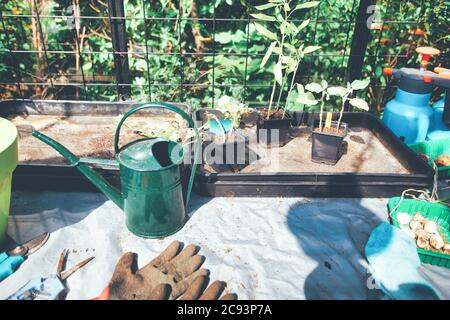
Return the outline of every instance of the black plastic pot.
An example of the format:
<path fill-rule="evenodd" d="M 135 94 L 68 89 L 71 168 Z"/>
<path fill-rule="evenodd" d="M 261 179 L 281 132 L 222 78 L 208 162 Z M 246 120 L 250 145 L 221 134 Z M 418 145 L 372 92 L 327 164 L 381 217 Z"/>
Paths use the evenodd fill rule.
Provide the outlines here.
<path fill-rule="evenodd" d="M 224 118 L 224 114 L 219 110 L 210 108 L 201 108 L 203 109 L 199 109 L 194 112 L 194 121 L 200 121 L 202 126 L 204 124 L 208 121 L 208 119 L 207 115 L 210 114 L 211 114 L 215 115 L 218 119 L 222 119 Z"/>
<path fill-rule="evenodd" d="M 292 119 L 290 115 L 286 112 L 284 119 L 264 119 L 260 117 L 257 122 L 257 142 L 264 144 L 269 147 L 277 147 L 285 145 L 288 141 L 289 137 L 289 130 L 292 124 Z"/>
<path fill-rule="evenodd" d="M 249 157 L 248 138 L 237 131 L 234 133 L 239 137 L 236 141 L 221 143 L 213 142 L 214 134 L 208 135 L 203 144 L 203 148 L 202 152 L 203 158 L 203 163 L 218 165 L 245 166 L 249 164 Z"/>
<path fill-rule="evenodd" d="M 238 138 L 234 141 L 222 143 L 218 143 L 215 134 L 211 132 L 206 132 L 202 148 L 202 160 L 204 164 L 206 163 L 212 165 L 226 165 L 236 167 L 244 167 L 250 163 L 249 156 L 249 138 L 238 129 L 235 129 L 235 133 Z M 223 119 L 223 113 L 218 110 L 210 108 L 197 109 L 193 114 L 193 118 L 196 123 L 203 125 L 208 121 L 207 114 L 215 114 L 219 119 Z"/>
<path fill-rule="evenodd" d="M 310 113 L 309 113 L 305 111 L 294 111 L 290 114 L 292 114 L 292 126 L 297 127 L 301 125 L 309 122 L 309 119 Z"/>
<path fill-rule="evenodd" d="M 338 161 L 342 155 L 343 151 L 343 143 L 344 139 L 347 134 L 347 124 L 342 122 L 341 121 L 340 128 L 344 129 L 343 135 L 315 131 L 315 129 L 319 127 L 319 120 L 315 120 L 312 132 L 312 144 L 311 159 L 313 162 L 322 163 L 329 165 L 335 165 Z M 333 129 L 337 127 L 337 121 L 332 121 L 331 126 Z"/>

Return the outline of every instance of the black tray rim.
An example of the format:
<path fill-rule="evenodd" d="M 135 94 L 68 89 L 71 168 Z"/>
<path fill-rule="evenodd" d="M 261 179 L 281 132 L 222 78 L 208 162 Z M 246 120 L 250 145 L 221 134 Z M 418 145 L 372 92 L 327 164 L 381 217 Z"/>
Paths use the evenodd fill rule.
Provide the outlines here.
<path fill-rule="evenodd" d="M 375 122 L 393 143 L 393 147 L 400 153 L 405 153 L 405 157 L 415 160 L 418 169 L 424 173 L 413 172 L 408 174 L 386 173 L 361 173 L 343 172 L 339 173 L 319 172 L 280 172 L 272 173 L 268 172 L 264 173 L 253 172 L 239 173 L 224 172 L 218 173 L 208 173 L 197 170 L 196 175 L 203 180 L 208 180 L 209 183 L 215 182 L 228 181 L 233 180 L 242 184 L 242 179 L 260 177 L 260 178 L 253 181 L 263 180 L 268 181 L 272 180 L 276 181 L 280 178 L 291 178 L 290 181 L 294 181 L 299 178 L 310 177 L 355 177 L 378 178 L 429 179 L 434 176 L 434 170 L 427 162 L 422 159 L 403 142 L 396 137 L 392 130 L 385 126 L 380 119 L 372 114 L 363 112 L 344 112 L 343 120 L 350 116 L 357 117 L 365 117 L 370 119 Z M 308 117 L 313 121 L 319 113 L 315 112 L 304 112 L 312 116 Z M 334 116 L 339 113 L 333 113 Z"/>

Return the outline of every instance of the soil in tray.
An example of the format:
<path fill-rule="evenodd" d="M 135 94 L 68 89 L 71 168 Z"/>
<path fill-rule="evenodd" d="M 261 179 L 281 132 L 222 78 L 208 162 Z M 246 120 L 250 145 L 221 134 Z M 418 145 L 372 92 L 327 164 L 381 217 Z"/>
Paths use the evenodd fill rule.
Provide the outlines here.
<path fill-rule="evenodd" d="M 314 131 L 315 132 L 328 134 L 337 136 L 341 137 L 345 134 L 345 130 L 341 128 L 339 128 L 339 133 L 336 132 L 336 127 L 326 128 L 328 127 L 323 127 L 321 132 L 319 129 L 320 128 L 315 128 Z"/>
<path fill-rule="evenodd" d="M 243 138 L 239 136 L 234 132 L 230 133 L 228 131 L 225 135 L 225 143 L 223 135 L 214 135 L 212 139 L 212 142 L 216 144 L 231 143 L 239 141 L 242 141 Z"/>
<path fill-rule="evenodd" d="M 257 153 L 260 158 L 244 168 L 240 171 L 241 173 L 252 172 L 264 173 L 285 172 L 295 173 L 308 172 L 335 173 L 387 173 L 406 174 L 410 173 L 370 130 L 362 128 L 350 128 L 344 142 L 344 153 L 336 165 L 333 166 L 311 162 L 311 128 L 305 127 L 296 128 L 291 131 L 291 139 L 287 144 L 282 147 L 274 149 L 267 149 L 260 145 L 258 146 L 254 137 L 256 133 L 254 128 L 246 131 L 250 139 L 250 149 Z M 278 163 L 270 153 L 279 152 Z"/>
<path fill-rule="evenodd" d="M 8 118 L 18 127 L 20 136 L 19 143 L 19 162 L 29 164 L 63 164 L 67 161 L 55 150 L 31 135 L 29 131 L 30 126 L 44 134 L 54 139 L 66 147 L 79 157 L 88 157 L 113 159 L 114 155 L 113 147 L 113 143 L 116 126 L 119 120 L 116 116 L 71 116 L 67 117 L 50 115 L 15 115 Z M 165 124 L 176 119 L 170 115 L 153 115 L 145 117 L 130 117 L 126 122 L 126 126 L 122 127 L 119 147 L 135 139 L 143 138 L 135 131 L 142 127 L 154 129 L 160 128 Z M 25 131 L 20 128 L 27 128 Z"/>

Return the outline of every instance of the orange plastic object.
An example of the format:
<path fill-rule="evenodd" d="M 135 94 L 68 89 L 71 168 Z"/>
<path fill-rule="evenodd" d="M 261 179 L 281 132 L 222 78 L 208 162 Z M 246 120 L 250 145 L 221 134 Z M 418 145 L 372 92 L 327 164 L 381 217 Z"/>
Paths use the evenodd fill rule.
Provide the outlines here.
<path fill-rule="evenodd" d="M 427 83 L 431 83 L 433 80 L 434 79 L 430 76 L 424 76 L 423 79 L 424 82 Z"/>
<path fill-rule="evenodd" d="M 418 47 L 416 50 L 417 53 L 422 55 L 422 61 L 428 61 L 430 57 L 431 56 L 438 55 L 440 54 L 440 50 L 430 47 Z"/>
<path fill-rule="evenodd" d="M 110 298 L 110 289 L 109 284 L 108 286 L 104 288 L 100 295 L 94 298 L 93 298 L 89 300 L 109 300 Z"/>
<path fill-rule="evenodd" d="M 378 41 L 382 44 L 383 44 L 387 43 L 392 42 L 389 38 L 383 38 Z"/>
<path fill-rule="evenodd" d="M 409 34 L 423 36 L 427 34 L 427 32 L 419 28 L 415 29 L 413 29 L 409 31 Z"/>
<path fill-rule="evenodd" d="M 376 24 L 371 27 L 376 30 L 388 30 L 389 28 L 389 26 L 388 25 Z"/>
<path fill-rule="evenodd" d="M 387 75 L 391 75 L 393 74 L 393 70 L 395 69 L 388 67 L 387 67 L 383 69 L 383 74 Z"/>

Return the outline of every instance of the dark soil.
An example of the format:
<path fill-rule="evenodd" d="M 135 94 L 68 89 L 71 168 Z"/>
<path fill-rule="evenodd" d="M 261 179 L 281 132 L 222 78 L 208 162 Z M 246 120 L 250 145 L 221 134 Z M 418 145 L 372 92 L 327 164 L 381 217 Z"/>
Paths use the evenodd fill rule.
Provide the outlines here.
<path fill-rule="evenodd" d="M 351 141 L 361 144 L 365 144 L 365 140 L 361 137 L 357 135 L 350 135 L 349 138 Z"/>
<path fill-rule="evenodd" d="M 249 126 L 256 125 L 257 122 L 259 118 L 259 113 L 253 109 L 248 108 L 242 115 L 241 120 L 241 124 L 243 124 L 245 128 L 245 126 Z"/>
<path fill-rule="evenodd" d="M 336 128 L 334 127 L 329 128 L 325 127 L 323 127 L 322 130 L 322 132 L 319 131 L 319 128 L 315 128 L 314 131 L 315 132 L 323 133 L 337 136 L 341 136 L 341 137 L 345 135 L 345 129 L 341 128 L 339 128 L 339 132 L 336 132 Z"/>
<path fill-rule="evenodd" d="M 258 111 L 262 119 L 267 119 L 267 118 L 269 114 L 269 119 L 283 119 L 283 111 L 282 109 L 274 110 L 275 109 L 270 110 L 270 114 L 268 109 L 263 109 Z"/>
<path fill-rule="evenodd" d="M 46 115 L 16 115 L 8 118 L 19 128 L 19 159 L 20 163 L 32 163 L 59 164 L 66 163 L 65 159 L 55 150 L 46 144 L 31 135 L 30 128 L 37 130 L 57 141 L 67 148 L 79 157 L 90 157 L 112 159 L 114 158 L 114 148 L 113 143 L 116 126 L 119 120 L 116 116 L 74 116 L 66 117 Z M 126 126 L 122 126 L 119 147 L 133 140 L 143 138 L 135 130 L 141 127 L 161 128 L 161 126 L 176 119 L 170 114 L 152 115 L 151 117 L 137 116 L 130 117 L 126 122 Z"/>

